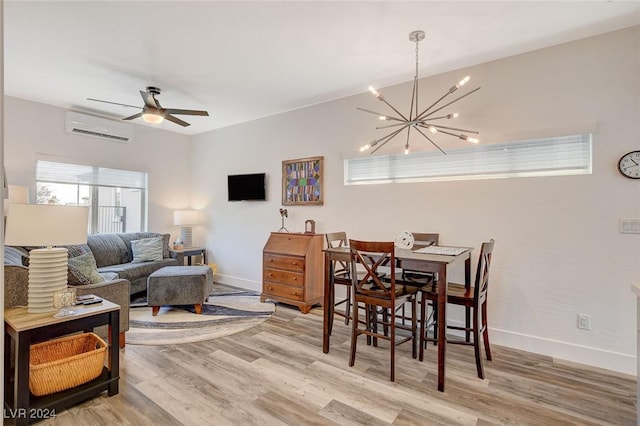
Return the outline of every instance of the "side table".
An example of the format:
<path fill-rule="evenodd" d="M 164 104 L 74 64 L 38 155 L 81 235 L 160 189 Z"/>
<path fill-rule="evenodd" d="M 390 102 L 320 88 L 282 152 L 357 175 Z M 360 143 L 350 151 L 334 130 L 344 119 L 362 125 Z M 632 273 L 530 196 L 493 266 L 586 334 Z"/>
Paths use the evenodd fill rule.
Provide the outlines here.
<path fill-rule="evenodd" d="M 109 397 L 117 394 L 119 383 L 119 347 L 118 343 L 120 306 L 104 299 L 100 304 L 73 307 L 76 315 L 62 318 L 53 317 L 54 312 L 49 313 L 29 314 L 26 307 L 16 307 L 5 310 L 4 319 L 5 325 L 4 374 L 5 406 L 4 415 L 5 419 L 14 419 L 16 425 L 24 425 L 55 416 L 61 410 L 97 395 L 107 389 Z M 39 397 L 31 395 L 29 389 L 29 381 L 30 345 L 64 335 L 77 332 L 91 332 L 95 327 L 108 324 L 108 360 L 107 365 L 99 377 L 85 384 L 63 391 Z M 11 354 L 12 342 L 15 365 L 11 371 Z"/>
<path fill-rule="evenodd" d="M 179 266 L 184 265 L 184 258 L 187 257 L 187 265 L 192 265 L 192 256 L 202 256 L 203 265 L 207 265 L 206 256 L 206 249 L 201 247 L 189 247 L 182 249 L 169 249 L 170 257 L 178 260 Z"/>

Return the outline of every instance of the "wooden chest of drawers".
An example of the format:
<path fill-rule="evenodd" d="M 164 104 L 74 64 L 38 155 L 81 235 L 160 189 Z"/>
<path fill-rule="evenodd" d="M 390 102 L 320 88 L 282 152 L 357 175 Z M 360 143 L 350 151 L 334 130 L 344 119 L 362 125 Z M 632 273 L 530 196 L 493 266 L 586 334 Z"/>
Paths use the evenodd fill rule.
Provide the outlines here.
<path fill-rule="evenodd" d="M 323 295 L 323 258 L 322 254 L 323 242 L 323 234 L 307 234 L 281 233 L 273 232 L 269 238 L 263 250 L 263 281 L 261 301 L 269 299 L 297 306 L 304 313 L 308 313 L 313 305 L 321 303 Z"/>

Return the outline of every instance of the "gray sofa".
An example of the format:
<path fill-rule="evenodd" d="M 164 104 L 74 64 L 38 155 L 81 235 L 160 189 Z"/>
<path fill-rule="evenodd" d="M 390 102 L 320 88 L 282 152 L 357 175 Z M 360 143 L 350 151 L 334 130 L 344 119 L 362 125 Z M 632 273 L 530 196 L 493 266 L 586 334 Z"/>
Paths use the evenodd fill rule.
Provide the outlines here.
<path fill-rule="evenodd" d="M 118 277 L 130 281 L 130 295 L 147 291 L 147 279 L 150 274 L 165 266 L 178 266 L 178 260 L 169 257 L 169 242 L 170 234 L 165 234 L 146 232 L 136 233 L 106 234 L 93 234 L 88 236 L 87 245 L 93 254 L 100 274 L 111 273 L 116 273 Z M 133 255 L 130 241 L 163 236 L 163 260 L 140 263 L 132 263 Z"/>

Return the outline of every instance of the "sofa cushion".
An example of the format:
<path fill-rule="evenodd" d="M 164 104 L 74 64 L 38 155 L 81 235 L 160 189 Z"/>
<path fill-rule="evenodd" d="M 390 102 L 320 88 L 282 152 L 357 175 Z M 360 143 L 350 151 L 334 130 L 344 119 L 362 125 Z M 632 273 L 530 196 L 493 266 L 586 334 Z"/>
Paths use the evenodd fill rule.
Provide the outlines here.
<path fill-rule="evenodd" d="M 74 281 L 71 285 L 81 285 L 101 283 L 105 281 L 103 277 L 98 272 L 93 254 L 89 252 L 69 259 L 69 267 L 70 275 L 73 277 Z"/>
<path fill-rule="evenodd" d="M 133 256 L 132 263 L 139 263 L 162 260 L 163 258 L 163 237 L 156 237 L 154 238 L 147 238 L 131 241 Z"/>
<path fill-rule="evenodd" d="M 172 266 L 176 265 L 175 259 L 164 259 L 159 261 L 140 263 L 127 263 L 116 265 L 112 265 L 98 268 L 98 273 L 113 272 L 117 273 L 120 278 L 128 280 L 132 282 L 140 278 L 146 277 L 157 270 L 165 266 Z"/>
<path fill-rule="evenodd" d="M 130 262 L 131 259 L 128 256 L 130 250 L 128 246 L 118 234 L 90 234 L 87 243 L 93 254 L 98 268 L 106 266 L 121 264 Z"/>
<path fill-rule="evenodd" d="M 125 243 L 127 247 L 127 258 L 126 262 L 121 263 L 127 263 L 133 261 L 133 253 L 131 249 L 131 241 L 150 238 L 161 237 L 163 238 L 163 258 L 169 258 L 169 244 L 170 234 L 163 234 L 152 232 L 138 232 L 134 233 L 125 233 L 117 234 Z"/>

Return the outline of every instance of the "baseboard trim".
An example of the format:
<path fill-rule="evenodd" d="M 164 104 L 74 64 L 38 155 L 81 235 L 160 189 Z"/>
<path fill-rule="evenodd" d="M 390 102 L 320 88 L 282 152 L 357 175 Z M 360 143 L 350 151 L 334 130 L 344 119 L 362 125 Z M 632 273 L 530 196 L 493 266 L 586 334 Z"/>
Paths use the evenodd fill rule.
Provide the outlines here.
<path fill-rule="evenodd" d="M 237 277 L 227 275 L 215 274 L 215 281 L 222 284 L 234 286 L 258 292 L 262 292 L 262 281 L 259 282 Z"/>
<path fill-rule="evenodd" d="M 557 359 L 604 369 L 633 376 L 637 376 L 637 360 L 636 356 L 580 345 L 543 338 L 535 336 L 498 329 L 490 328 L 490 342 L 498 345 L 551 357 Z M 262 283 L 237 277 L 216 274 L 216 281 L 225 284 L 239 287 L 258 292 L 262 292 Z M 451 321 L 457 326 L 463 323 L 455 324 L 459 321 Z"/>
<path fill-rule="evenodd" d="M 557 359 L 609 370 L 628 375 L 637 376 L 637 360 L 636 356 L 604 350 L 596 348 L 564 342 L 498 329 L 490 328 L 490 342 L 498 345 L 551 357 Z"/>

